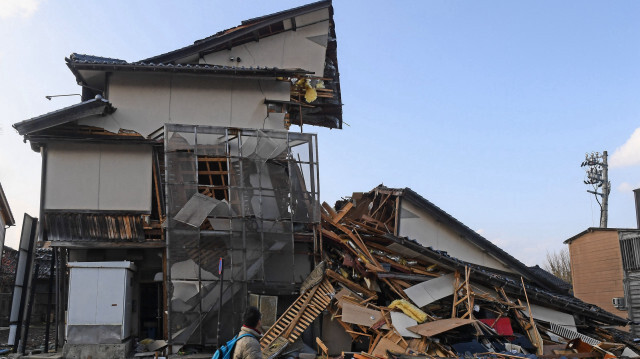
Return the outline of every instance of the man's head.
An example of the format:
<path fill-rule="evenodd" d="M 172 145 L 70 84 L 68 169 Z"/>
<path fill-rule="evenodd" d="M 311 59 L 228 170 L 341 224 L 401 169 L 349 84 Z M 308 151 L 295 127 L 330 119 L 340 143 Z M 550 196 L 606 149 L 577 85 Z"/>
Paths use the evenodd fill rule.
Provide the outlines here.
<path fill-rule="evenodd" d="M 258 308 L 257 308 L 253 306 L 249 306 L 246 310 L 243 317 L 243 324 L 248 327 L 254 328 L 258 327 L 261 321 L 261 314 Z"/>

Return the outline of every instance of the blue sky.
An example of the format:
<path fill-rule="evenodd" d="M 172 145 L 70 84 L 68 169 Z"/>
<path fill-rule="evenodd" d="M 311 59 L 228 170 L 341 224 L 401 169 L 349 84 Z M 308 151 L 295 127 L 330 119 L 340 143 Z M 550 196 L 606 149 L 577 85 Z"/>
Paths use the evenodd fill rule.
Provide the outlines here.
<path fill-rule="evenodd" d="M 634 132 L 640 125 L 640 26 L 637 20 L 639 1 L 415 1 L 399 2 L 336 0 L 334 4 L 345 126 L 342 131 L 308 127 L 304 130 L 319 133 L 321 198 L 330 203 L 355 191 L 367 191 L 381 183 L 393 187 L 410 187 L 527 264 L 543 263 L 546 252 L 561 249 L 563 240 L 599 222 L 599 207 L 582 182 L 584 173 L 580 166 L 586 152 L 608 150 L 612 160 L 609 227 L 636 227 L 632 189 L 640 187 L 640 131 Z M 0 178 L 17 220 L 26 212 L 37 216 L 40 181 L 40 159 L 13 129 L 10 124 L 77 102 L 77 97 L 46 100 L 44 96 L 80 92 L 63 59 L 74 51 L 135 61 L 181 47 L 247 19 L 305 4 L 301 1 L 184 2 L 152 1 L 80 2 L 76 1 L 0 0 Z M 9 229 L 7 245 L 17 246 L 20 226 Z"/>

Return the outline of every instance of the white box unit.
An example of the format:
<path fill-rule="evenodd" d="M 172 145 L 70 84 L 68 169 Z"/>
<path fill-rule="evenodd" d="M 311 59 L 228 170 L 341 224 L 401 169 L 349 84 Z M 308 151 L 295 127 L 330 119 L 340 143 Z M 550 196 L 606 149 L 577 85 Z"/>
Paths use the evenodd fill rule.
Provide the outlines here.
<path fill-rule="evenodd" d="M 72 262 L 68 263 L 70 271 L 68 304 L 66 333 L 68 343 L 75 344 L 112 344 L 121 343 L 131 335 L 132 292 L 133 286 L 132 278 L 135 265 L 127 260 L 120 262 Z"/>
<path fill-rule="evenodd" d="M 624 297 L 616 297 L 612 298 L 612 303 L 615 308 L 619 310 L 627 310 L 626 302 Z"/>

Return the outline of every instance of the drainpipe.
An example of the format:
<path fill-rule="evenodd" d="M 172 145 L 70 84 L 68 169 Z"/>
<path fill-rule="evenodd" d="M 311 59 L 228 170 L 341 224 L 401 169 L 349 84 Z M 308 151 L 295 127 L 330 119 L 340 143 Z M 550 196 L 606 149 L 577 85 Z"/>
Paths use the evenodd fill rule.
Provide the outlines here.
<path fill-rule="evenodd" d="M 640 188 L 633 190 L 635 199 L 636 218 L 637 220 L 637 228 L 640 229 Z"/>

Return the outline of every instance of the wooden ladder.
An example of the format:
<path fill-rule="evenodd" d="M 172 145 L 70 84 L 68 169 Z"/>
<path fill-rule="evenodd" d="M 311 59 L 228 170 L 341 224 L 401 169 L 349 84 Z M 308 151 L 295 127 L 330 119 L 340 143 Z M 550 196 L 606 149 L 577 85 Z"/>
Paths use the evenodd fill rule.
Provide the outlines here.
<path fill-rule="evenodd" d="M 301 336 L 302 332 L 316 319 L 329 304 L 335 291 L 326 277 L 318 284 L 308 290 L 297 298 L 295 302 L 282 314 L 276 322 L 264 335 L 260 341 L 261 347 L 263 351 L 267 348 L 279 337 L 283 337 L 292 343 Z"/>

